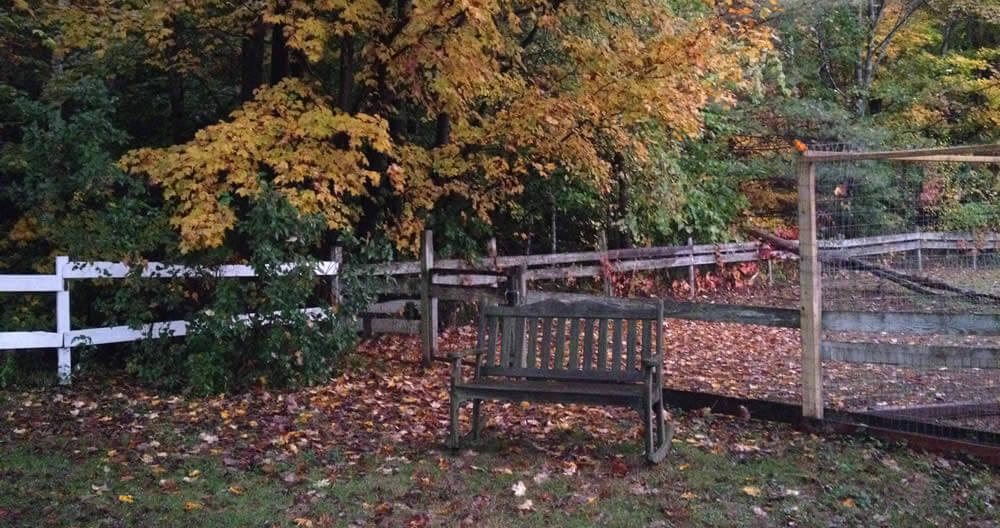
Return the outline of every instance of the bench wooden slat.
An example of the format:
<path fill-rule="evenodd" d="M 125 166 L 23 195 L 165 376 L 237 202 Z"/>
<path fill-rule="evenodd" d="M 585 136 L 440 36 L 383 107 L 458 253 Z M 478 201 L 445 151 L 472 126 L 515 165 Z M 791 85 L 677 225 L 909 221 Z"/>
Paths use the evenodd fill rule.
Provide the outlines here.
<path fill-rule="evenodd" d="M 636 363 L 637 335 L 637 326 L 640 322 L 633 320 L 626 320 L 627 330 L 626 357 L 626 362 L 623 370 L 627 371 L 632 370 L 637 368 Z"/>
<path fill-rule="evenodd" d="M 533 317 L 527 320 L 528 328 L 528 336 L 526 364 L 530 367 L 536 367 L 537 332 L 538 328 L 538 319 Z"/>
<path fill-rule="evenodd" d="M 653 320 L 657 318 L 657 306 L 644 302 L 626 299 L 585 300 L 570 302 L 552 299 L 529 304 L 514 306 L 505 306 L 491 305 L 484 308 L 485 315 L 489 317 L 523 316 L 573 318 L 601 318 L 646 319 Z"/>
<path fill-rule="evenodd" d="M 608 325 L 608 320 L 603 318 L 598 319 L 598 357 L 597 366 L 598 370 L 603 372 L 607 370 L 607 363 Z"/>
<path fill-rule="evenodd" d="M 652 332 L 653 324 L 644 321 L 642 331 L 642 359 L 650 357 L 652 350 Z"/>
<path fill-rule="evenodd" d="M 584 332 L 583 353 L 583 371 L 589 371 L 593 370 L 593 360 L 594 342 L 593 329 L 594 319 L 583 319 L 584 324 L 583 331 Z"/>
<path fill-rule="evenodd" d="M 498 349 L 499 328 L 500 322 L 499 318 L 491 318 L 491 322 L 489 326 L 489 330 L 488 334 L 489 338 L 488 347 L 488 364 L 494 366 L 499 364 L 499 359 L 498 354 L 500 353 Z"/>
<path fill-rule="evenodd" d="M 555 330 L 555 358 L 553 368 L 555 370 L 564 370 L 565 326 L 565 319 L 561 318 L 554 318 Z"/>
<path fill-rule="evenodd" d="M 530 368 L 482 367 L 481 372 L 482 377 L 496 376 L 533 378 L 551 380 L 571 381 L 576 380 L 609 382 L 609 374 L 596 371 L 583 372 L 579 371 Z M 633 371 L 624 373 L 619 373 L 614 376 L 614 382 L 637 382 L 643 380 L 642 371 Z"/>
<path fill-rule="evenodd" d="M 553 322 L 551 318 L 542 318 L 542 338 L 540 356 L 540 368 L 545 369 L 549 368 L 551 341 L 552 324 Z"/>
<path fill-rule="evenodd" d="M 580 370 L 579 359 L 579 344 L 580 322 L 580 318 L 572 318 L 570 326 L 570 344 L 568 370 Z"/>
<path fill-rule="evenodd" d="M 613 322 L 612 362 L 611 367 L 611 371 L 614 372 L 621 370 L 622 342 L 622 319 L 614 319 Z"/>

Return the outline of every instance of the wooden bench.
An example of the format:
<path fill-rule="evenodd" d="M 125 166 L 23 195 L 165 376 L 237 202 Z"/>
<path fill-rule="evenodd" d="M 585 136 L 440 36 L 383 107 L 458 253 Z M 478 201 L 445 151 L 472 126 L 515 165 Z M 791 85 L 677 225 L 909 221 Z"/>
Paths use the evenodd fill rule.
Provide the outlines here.
<path fill-rule="evenodd" d="M 449 354 L 453 364 L 451 386 L 451 426 L 448 445 L 456 449 L 459 445 L 459 411 L 462 403 L 471 400 L 473 404 L 471 437 L 479 439 L 481 400 L 531 401 L 623 406 L 637 409 L 643 420 L 646 458 L 655 464 L 665 457 L 672 438 L 672 427 L 664 423 L 662 338 L 664 305 L 643 305 L 620 300 L 572 302 L 547 301 L 518 306 L 485 306 L 480 320 L 476 348 Z M 474 357 L 474 377 L 463 379 L 462 361 Z"/>

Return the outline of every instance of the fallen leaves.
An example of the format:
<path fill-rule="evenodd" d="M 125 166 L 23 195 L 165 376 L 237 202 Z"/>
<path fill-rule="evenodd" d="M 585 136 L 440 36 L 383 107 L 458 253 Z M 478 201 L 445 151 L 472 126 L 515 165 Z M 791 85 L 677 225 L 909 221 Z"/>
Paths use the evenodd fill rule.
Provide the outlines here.
<path fill-rule="evenodd" d="M 743 493 L 749 496 L 754 497 L 758 497 L 761 495 L 761 491 L 758 487 L 752 486 L 744 486 L 742 489 Z"/>
<path fill-rule="evenodd" d="M 521 481 L 516 482 L 511 488 L 513 492 L 515 497 L 520 497 L 525 495 L 526 491 L 526 485 Z"/>
<path fill-rule="evenodd" d="M 126 503 L 130 503 L 128 504 L 134 503 L 134 497 L 131 495 L 123 494 L 118 496 L 118 500 L 121 502 Z"/>

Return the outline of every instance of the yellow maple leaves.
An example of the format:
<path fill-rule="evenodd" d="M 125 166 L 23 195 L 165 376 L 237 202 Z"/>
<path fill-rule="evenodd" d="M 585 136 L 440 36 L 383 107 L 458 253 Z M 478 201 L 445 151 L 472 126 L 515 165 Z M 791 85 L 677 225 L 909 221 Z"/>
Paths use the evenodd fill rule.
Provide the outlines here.
<path fill-rule="evenodd" d="M 230 120 L 199 131 L 191 142 L 162 149 L 142 149 L 128 153 L 119 163 L 127 170 L 148 175 L 151 182 L 163 188 L 164 197 L 177 203 L 171 222 L 180 230 L 182 250 L 219 246 L 236 221 L 236 212 L 228 202 L 233 196 L 254 198 L 260 191 L 260 179 L 265 178 L 304 214 L 318 213 L 324 216 L 331 229 L 346 229 L 357 219 L 360 209 L 348 199 L 366 195 L 368 185 L 378 185 L 380 174 L 369 169 L 364 148 L 387 153 L 392 151 L 386 124 L 381 118 L 360 114 L 352 116 L 333 110 L 308 82 L 289 78 L 276 85 L 258 90 L 255 98 L 232 114 Z"/>
<path fill-rule="evenodd" d="M 120 164 L 131 172 L 145 174 L 174 206 L 172 222 L 180 231 L 183 251 L 220 245 L 237 220 L 236 200 L 253 199 L 267 180 L 304 214 L 322 214 L 330 229 L 349 230 L 359 221 L 364 207 L 391 195 L 392 210 L 377 206 L 379 224 L 402 251 L 415 251 L 426 220 L 443 200 L 461 203 L 463 216 L 489 224 L 496 208 L 510 204 L 531 178 L 547 178 L 556 171 L 606 191 L 613 176 L 611 159 L 622 152 L 639 169 L 649 162 L 651 149 L 671 148 L 646 139 L 640 131 L 651 126 L 663 127 L 673 142 L 701 133 L 703 109 L 710 103 L 732 101 L 735 92 L 750 84 L 742 70 L 771 54 L 770 30 L 748 22 L 752 9 L 707 11 L 702 15 L 678 15 L 658 3 L 626 0 L 599 3 L 530 1 L 519 7 L 497 0 L 478 2 L 415 1 L 402 13 L 386 9 L 376 0 L 326 0 L 264 8 L 255 19 L 282 29 L 288 46 L 319 67 L 343 73 L 336 88 L 321 79 L 290 78 L 261 89 L 226 121 L 201 129 L 190 142 L 162 149 L 141 149 L 125 155 Z M 170 39 L 162 18 L 147 31 L 147 38 Z M 210 11 L 197 7 L 177 7 L 195 14 Z M 250 19 L 243 15 L 233 23 L 243 28 Z M 402 123 L 390 134 L 389 120 Z M 350 109 L 343 101 L 358 100 Z"/>

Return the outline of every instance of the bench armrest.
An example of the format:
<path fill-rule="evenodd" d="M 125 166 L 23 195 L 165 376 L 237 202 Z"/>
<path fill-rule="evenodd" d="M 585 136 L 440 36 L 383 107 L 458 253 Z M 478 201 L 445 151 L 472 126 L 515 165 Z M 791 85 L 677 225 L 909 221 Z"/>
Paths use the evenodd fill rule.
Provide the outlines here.
<path fill-rule="evenodd" d="M 663 356 L 658 354 L 657 355 L 653 355 L 649 357 L 642 359 L 642 363 L 644 367 L 652 367 L 661 366 L 663 362 Z"/>
<path fill-rule="evenodd" d="M 483 351 L 477 348 L 470 348 L 472 349 L 457 350 L 448 352 L 447 357 L 453 360 L 459 359 L 457 360 L 463 359 L 470 356 L 477 356 L 481 355 Z"/>

